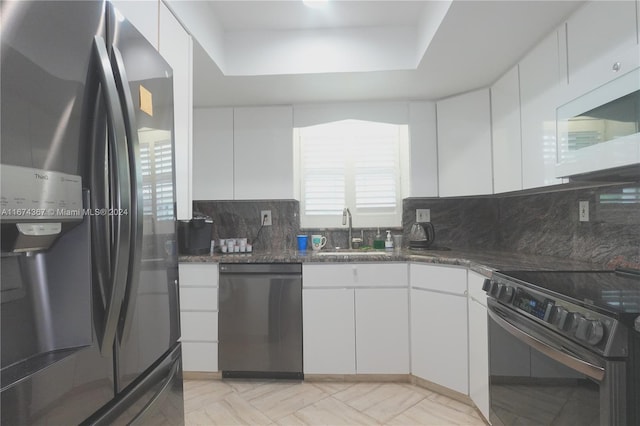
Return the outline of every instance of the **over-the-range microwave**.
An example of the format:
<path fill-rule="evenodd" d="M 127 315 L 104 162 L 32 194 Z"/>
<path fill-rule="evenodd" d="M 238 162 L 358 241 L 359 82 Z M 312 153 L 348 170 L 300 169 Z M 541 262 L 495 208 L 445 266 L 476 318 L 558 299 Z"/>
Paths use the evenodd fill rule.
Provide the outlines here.
<path fill-rule="evenodd" d="M 557 108 L 557 157 L 556 176 L 574 179 L 613 180 L 640 180 L 640 68 L 637 68 Z"/>

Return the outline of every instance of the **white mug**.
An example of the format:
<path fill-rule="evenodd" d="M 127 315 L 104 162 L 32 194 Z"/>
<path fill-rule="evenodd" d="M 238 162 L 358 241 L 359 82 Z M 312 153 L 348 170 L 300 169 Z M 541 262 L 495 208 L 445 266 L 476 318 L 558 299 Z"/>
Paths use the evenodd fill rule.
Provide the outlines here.
<path fill-rule="evenodd" d="M 327 238 L 325 236 L 319 235 L 312 235 L 311 238 L 312 246 L 313 250 L 317 251 L 324 247 L 325 246 L 327 242 Z"/>

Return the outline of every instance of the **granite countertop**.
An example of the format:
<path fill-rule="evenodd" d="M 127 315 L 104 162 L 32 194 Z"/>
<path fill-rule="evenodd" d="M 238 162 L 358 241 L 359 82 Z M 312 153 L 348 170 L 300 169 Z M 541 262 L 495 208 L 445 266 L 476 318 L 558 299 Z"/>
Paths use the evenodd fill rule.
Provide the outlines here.
<path fill-rule="evenodd" d="M 283 250 L 277 251 L 229 254 L 197 255 L 179 255 L 179 262 L 246 263 L 357 263 L 372 262 L 416 262 L 463 266 L 488 277 L 496 270 L 599 270 L 604 269 L 603 265 L 573 260 L 565 258 L 532 255 L 498 251 L 488 251 L 468 249 L 462 250 L 431 250 L 419 251 L 406 249 L 389 251 L 370 251 L 363 255 L 349 255 L 349 253 L 363 253 L 357 250 L 346 250 L 334 251 L 324 249 L 318 252 L 310 251 L 303 252 Z"/>

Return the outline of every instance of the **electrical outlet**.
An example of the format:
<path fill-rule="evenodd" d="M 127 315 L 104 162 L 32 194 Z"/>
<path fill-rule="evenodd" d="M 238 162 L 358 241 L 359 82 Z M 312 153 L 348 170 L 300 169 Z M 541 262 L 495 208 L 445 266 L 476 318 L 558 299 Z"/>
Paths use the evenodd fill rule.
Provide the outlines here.
<path fill-rule="evenodd" d="M 579 221 L 584 222 L 588 222 L 589 220 L 589 202 L 587 201 L 579 201 Z"/>
<path fill-rule="evenodd" d="M 429 222 L 431 221 L 430 216 L 430 209 L 416 209 L 416 222 Z"/>
<path fill-rule="evenodd" d="M 271 210 L 262 210 L 260 214 L 261 225 L 264 226 L 272 226 L 272 221 Z"/>

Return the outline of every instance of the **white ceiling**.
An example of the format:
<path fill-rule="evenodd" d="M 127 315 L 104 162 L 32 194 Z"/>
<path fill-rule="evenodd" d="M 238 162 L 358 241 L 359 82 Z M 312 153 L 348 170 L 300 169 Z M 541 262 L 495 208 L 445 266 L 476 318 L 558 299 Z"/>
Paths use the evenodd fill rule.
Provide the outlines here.
<path fill-rule="evenodd" d="M 239 1 L 210 1 L 210 6 L 218 21 L 223 28 L 230 31 L 245 30 L 294 30 L 351 27 L 394 26 L 417 26 L 421 11 L 425 8 L 425 1 L 328 1 L 324 7 L 311 8 L 304 5 L 302 1 L 287 0 L 283 1 Z"/>
<path fill-rule="evenodd" d="M 379 100 L 400 100 L 439 99 L 490 85 L 509 69 L 546 35 L 560 24 L 583 1 L 547 1 L 539 0 L 485 1 L 481 0 L 463 1 L 454 0 L 448 10 L 415 69 L 405 69 L 361 72 L 334 72 L 261 75 L 226 75 L 222 72 L 227 64 L 216 65 L 209 55 L 221 47 L 211 42 L 210 34 L 192 32 L 194 39 L 194 107 L 229 106 Z M 435 5 L 435 1 L 358 1 L 330 0 L 329 5 L 333 11 L 331 15 L 307 8 L 299 1 L 264 1 L 211 1 L 202 10 L 203 2 L 199 2 L 199 19 L 203 19 L 203 10 L 210 15 L 212 32 L 224 40 L 239 35 L 275 32 L 279 34 L 298 34 L 302 31 L 343 28 L 367 30 L 394 27 L 414 28 L 418 33 L 425 20 L 426 10 Z M 189 17 L 179 15 L 186 2 L 178 1 L 173 8 L 189 28 Z"/>

